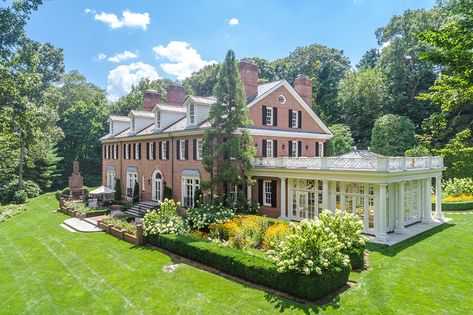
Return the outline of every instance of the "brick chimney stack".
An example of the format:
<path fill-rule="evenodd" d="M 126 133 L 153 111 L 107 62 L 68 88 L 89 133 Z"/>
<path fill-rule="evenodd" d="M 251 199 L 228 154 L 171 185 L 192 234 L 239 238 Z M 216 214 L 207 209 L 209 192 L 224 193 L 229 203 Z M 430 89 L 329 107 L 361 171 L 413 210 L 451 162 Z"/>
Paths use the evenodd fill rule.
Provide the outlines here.
<path fill-rule="evenodd" d="M 252 61 L 248 59 L 241 59 L 238 65 L 241 79 L 243 83 L 245 90 L 248 101 L 249 100 L 253 99 L 256 95 L 258 91 L 258 66 Z"/>
<path fill-rule="evenodd" d="M 166 93 L 167 91 L 166 98 L 166 103 L 169 105 L 181 106 L 184 101 L 185 96 L 185 92 L 184 87 L 180 84 L 176 82 L 172 82 L 168 87 Z"/>
<path fill-rule="evenodd" d="M 143 110 L 151 112 L 153 108 L 156 104 L 160 103 L 160 97 L 159 93 L 155 90 L 148 90 L 144 92 L 143 106 Z"/>
<path fill-rule="evenodd" d="M 312 107 L 312 82 L 307 75 L 302 74 L 298 74 L 300 75 L 297 75 L 294 81 L 294 88 L 296 91 L 307 104 L 311 107 Z"/>

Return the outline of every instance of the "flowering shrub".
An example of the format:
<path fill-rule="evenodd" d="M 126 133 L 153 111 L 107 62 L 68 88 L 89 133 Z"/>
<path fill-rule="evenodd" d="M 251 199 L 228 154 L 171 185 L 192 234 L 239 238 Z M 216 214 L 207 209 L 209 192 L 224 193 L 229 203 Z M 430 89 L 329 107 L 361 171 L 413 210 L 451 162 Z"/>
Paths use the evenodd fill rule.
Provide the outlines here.
<path fill-rule="evenodd" d="M 455 196 L 446 196 L 442 198 L 442 202 L 458 202 L 469 201 L 473 201 L 473 195 L 469 195 L 461 194 L 463 195 Z M 435 198 L 432 198 L 432 201 L 435 202 Z"/>
<path fill-rule="evenodd" d="M 210 233 L 210 237 L 214 239 L 219 239 L 227 241 L 231 238 L 232 238 L 238 233 L 239 233 L 240 228 L 237 223 L 233 220 L 232 220 L 222 223 L 214 223 L 209 226 Z"/>
<path fill-rule="evenodd" d="M 338 267 L 344 267 L 349 265 L 349 257 L 341 253 L 344 246 L 338 239 L 336 235 L 324 226 L 323 222 L 319 220 L 303 220 L 300 224 L 296 225 L 292 223 L 290 225 L 291 234 L 275 245 L 273 250 L 269 250 L 267 254 L 269 258 L 277 267 L 278 272 L 294 271 L 308 275 L 314 273 L 321 275 L 324 271 L 331 270 Z"/>
<path fill-rule="evenodd" d="M 473 195 L 473 178 L 452 178 L 454 179 L 450 179 L 443 182 L 442 187 L 443 193 L 447 196 L 459 196 L 464 194 L 465 195 Z"/>
<path fill-rule="evenodd" d="M 221 223 L 225 222 L 229 220 L 234 216 L 234 212 L 231 209 L 225 208 L 221 203 L 217 205 L 207 204 L 198 205 L 197 207 L 193 208 L 187 210 L 187 214 L 188 220 L 193 229 L 200 229 L 205 228 L 214 223 Z"/>
<path fill-rule="evenodd" d="M 179 202 L 177 204 L 171 199 L 165 199 L 161 204 L 159 210 L 146 213 L 143 220 L 143 231 L 146 236 L 150 235 L 159 234 L 179 234 L 183 233 L 187 231 L 187 226 L 185 220 L 178 214 L 178 210 L 180 206 Z"/>
<path fill-rule="evenodd" d="M 133 223 L 128 222 L 125 220 L 115 216 L 108 216 L 104 218 L 103 217 L 102 222 L 109 225 L 112 225 L 118 229 L 126 232 L 130 234 L 136 234 L 136 225 Z"/>
<path fill-rule="evenodd" d="M 322 221 L 324 228 L 326 232 L 335 234 L 339 241 L 343 246 L 342 251 L 346 254 L 353 250 L 364 250 L 365 244 L 367 240 L 363 235 L 361 235 L 363 228 L 363 222 L 356 215 L 344 211 L 336 210 L 335 215 L 330 210 L 325 210 L 319 214 L 319 220 Z"/>
<path fill-rule="evenodd" d="M 284 223 L 276 223 L 272 225 L 264 232 L 262 245 L 264 249 L 268 250 L 274 248 L 274 246 L 282 240 L 288 235 L 291 233 L 290 228 L 288 224 Z"/>

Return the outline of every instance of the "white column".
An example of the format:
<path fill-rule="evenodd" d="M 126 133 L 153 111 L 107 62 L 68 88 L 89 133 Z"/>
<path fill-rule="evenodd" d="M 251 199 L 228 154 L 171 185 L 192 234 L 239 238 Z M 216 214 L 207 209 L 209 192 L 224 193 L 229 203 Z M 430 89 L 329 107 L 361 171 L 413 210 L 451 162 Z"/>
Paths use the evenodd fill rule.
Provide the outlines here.
<path fill-rule="evenodd" d="M 431 179 L 430 177 L 424 180 L 424 207 L 422 213 L 422 218 L 421 222 L 424 223 L 431 223 L 433 222 L 432 213 L 432 191 L 431 193 L 432 187 L 431 183 Z"/>
<path fill-rule="evenodd" d="M 336 181 L 330 181 L 329 184 L 329 203 L 328 208 L 333 211 L 335 211 L 336 207 Z"/>
<path fill-rule="evenodd" d="M 405 231 L 404 218 L 404 186 L 405 182 L 403 181 L 398 183 L 398 191 L 397 210 L 396 212 L 397 216 L 395 232 L 398 233 L 402 233 Z"/>
<path fill-rule="evenodd" d="M 323 210 L 329 209 L 329 181 L 327 180 L 322 180 L 322 206 Z"/>
<path fill-rule="evenodd" d="M 286 188 L 286 177 L 280 177 L 281 187 L 280 207 L 280 219 L 287 219 L 286 210 L 286 193 L 287 195 Z"/>
<path fill-rule="evenodd" d="M 377 232 L 376 237 L 379 241 L 384 242 L 388 241 L 387 226 L 387 216 L 386 212 L 387 208 L 386 206 L 387 202 L 386 198 L 387 196 L 387 185 L 385 184 L 379 184 L 378 212 L 377 221 L 375 224 L 377 223 Z"/>
<path fill-rule="evenodd" d="M 435 208 L 436 212 L 434 218 L 437 219 L 441 220 L 445 218 L 444 217 L 442 213 L 442 202 L 441 204 L 442 197 L 441 176 L 437 176 L 436 179 L 436 193 Z"/>
<path fill-rule="evenodd" d="M 248 184 L 247 185 L 247 201 L 252 201 L 252 185 Z M 247 176 L 249 182 L 251 180 L 251 176 Z"/>

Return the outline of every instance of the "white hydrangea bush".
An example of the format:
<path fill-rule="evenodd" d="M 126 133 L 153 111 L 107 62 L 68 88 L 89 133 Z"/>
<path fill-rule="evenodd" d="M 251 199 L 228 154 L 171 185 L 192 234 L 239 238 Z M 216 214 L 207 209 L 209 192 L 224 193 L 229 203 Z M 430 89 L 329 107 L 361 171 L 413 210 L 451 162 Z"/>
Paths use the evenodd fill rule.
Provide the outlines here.
<path fill-rule="evenodd" d="M 158 210 L 148 212 L 144 217 L 143 222 L 143 231 L 146 236 L 150 235 L 165 234 L 181 234 L 187 232 L 188 228 L 185 220 L 178 214 L 178 210 L 180 206 L 180 203 L 176 203 L 171 199 L 165 199 L 161 204 Z"/>
<path fill-rule="evenodd" d="M 323 222 L 324 227 L 328 228 L 331 232 L 335 234 L 338 240 L 343 246 L 342 251 L 347 253 L 353 250 L 363 250 L 368 239 L 361 234 L 363 230 L 363 223 L 357 215 L 340 210 L 336 210 L 335 214 L 328 210 L 325 210 L 319 214 L 319 220 Z"/>
<path fill-rule="evenodd" d="M 268 257 L 278 268 L 278 272 L 294 271 L 308 275 L 314 273 L 320 275 L 325 271 L 338 267 L 349 265 L 349 257 L 341 253 L 344 245 L 340 242 L 337 237 L 329 228 L 325 227 L 322 221 L 317 220 L 304 220 L 298 224 L 290 223 L 291 233 L 276 245 L 273 250 L 267 252 Z"/>
<path fill-rule="evenodd" d="M 211 224 L 216 223 L 223 223 L 233 218 L 234 214 L 234 210 L 224 207 L 221 203 L 217 205 L 209 204 L 204 204 L 194 208 L 187 210 L 187 216 L 189 223 L 193 229 L 199 229 L 207 227 Z"/>

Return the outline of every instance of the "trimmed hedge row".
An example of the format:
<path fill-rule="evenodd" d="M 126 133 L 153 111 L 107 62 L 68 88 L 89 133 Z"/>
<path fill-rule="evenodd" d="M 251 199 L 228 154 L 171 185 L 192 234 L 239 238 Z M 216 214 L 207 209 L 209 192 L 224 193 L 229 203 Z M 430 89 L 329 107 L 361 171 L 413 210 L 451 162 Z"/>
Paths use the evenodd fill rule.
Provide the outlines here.
<path fill-rule="evenodd" d="M 109 213 L 110 210 L 106 208 L 102 209 L 92 210 L 86 212 L 85 215 L 87 217 L 91 217 L 105 215 L 108 213 Z"/>
<path fill-rule="evenodd" d="M 447 202 L 443 202 L 442 205 L 442 210 L 445 211 L 450 211 L 455 210 L 453 211 L 460 210 L 473 210 L 473 203 L 472 199 L 467 201 Z M 435 209 L 435 203 L 432 203 L 432 209 Z"/>
<path fill-rule="evenodd" d="M 353 251 L 348 254 L 348 255 L 350 259 L 350 263 L 353 269 L 360 269 L 364 268 L 364 250 L 353 250 Z"/>
<path fill-rule="evenodd" d="M 325 296 L 344 286 L 347 282 L 351 270 L 350 266 L 339 268 L 329 272 L 325 272 L 320 276 L 313 275 L 309 276 L 297 273 L 279 273 L 276 266 L 263 258 L 249 255 L 241 251 L 227 247 L 222 247 L 217 244 L 208 242 L 190 235 L 182 235 L 167 234 L 163 235 L 154 235 L 148 236 L 148 242 L 152 244 L 193 260 L 214 268 L 226 273 L 248 281 L 288 293 L 292 295 L 310 300 L 316 300 Z"/>

